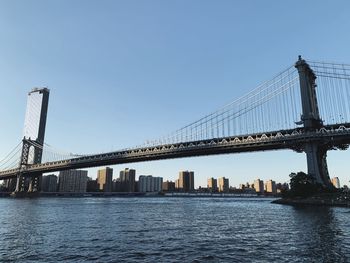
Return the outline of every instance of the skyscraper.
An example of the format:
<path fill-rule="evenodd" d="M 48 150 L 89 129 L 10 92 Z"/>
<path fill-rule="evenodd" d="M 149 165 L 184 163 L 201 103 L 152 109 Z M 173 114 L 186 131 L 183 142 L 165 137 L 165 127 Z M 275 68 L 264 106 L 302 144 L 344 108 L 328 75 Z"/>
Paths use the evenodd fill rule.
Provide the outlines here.
<path fill-rule="evenodd" d="M 61 171 L 59 174 L 59 191 L 62 192 L 77 192 L 81 193 L 86 192 L 87 186 L 88 175 L 88 171 L 80 170 L 64 170 L 66 171 Z"/>
<path fill-rule="evenodd" d="M 218 178 L 218 182 L 219 192 L 228 192 L 229 190 L 229 179 L 224 177 L 220 177 L 222 178 Z"/>
<path fill-rule="evenodd" d="M 121 171 L 120 172 L 120 177 L 121 191 L 124 192 L 135 192 L 135 182 L 136 170 L 127 168 Z"/>
<path fill-rule="evenodd" d="M 113 171 L 113 169 L 108 167 L 104 168 L 106 169 L 102 169 L 98 170 L 97 175 L 97 181 L 99 188 L 100 191 L 109 192 L 113 191 L 112 190 Z"/>

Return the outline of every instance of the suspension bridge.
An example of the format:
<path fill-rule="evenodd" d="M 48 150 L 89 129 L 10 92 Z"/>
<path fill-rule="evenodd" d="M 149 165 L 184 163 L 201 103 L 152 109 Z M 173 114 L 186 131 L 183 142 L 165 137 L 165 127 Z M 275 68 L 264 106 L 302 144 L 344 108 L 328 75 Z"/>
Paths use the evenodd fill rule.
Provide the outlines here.
<path fill-rule="evenodd" d="M 338 149 L 343 150 L 347 149 L 350 143 L 350 65 L 345 64 L 311 61 L 305 61 L 300 56 L 298 61 L 278 74 L 270 80 L 263 83 L 247 94 L 235 100 L 216 111 L 163 137 L 148 141 L 142 145 L 130 148 L 106 153 L 77 155 L 58 150 L 44 142 L 49 90 L 43 89 L 34 91 L 41 94 L 39 101 L 28 103 L 26 117 L 25 132 L 23 140 L 6 156 L 0 162 L 0 179 L 16 179 L 16 187 L 15 192 L 34 192 L 39 190 L 40 186 L 39 182 L 43 173 L 82 168 L 176 158 L 246 152 L 287 149 L 306 153 L 308 172 L 317 182 L 327 187 L 331 187 L 326 158 L 328 150 Z M 28 177 L 30 181 L 29 187 L 25 187 L 24 181 Z"/>

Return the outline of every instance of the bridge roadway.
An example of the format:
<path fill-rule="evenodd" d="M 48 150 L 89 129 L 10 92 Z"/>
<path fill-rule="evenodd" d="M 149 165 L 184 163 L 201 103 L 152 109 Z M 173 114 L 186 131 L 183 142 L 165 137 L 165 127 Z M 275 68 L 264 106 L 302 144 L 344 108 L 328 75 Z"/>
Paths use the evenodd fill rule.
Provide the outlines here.
<path fill-rule="evenodd" d="M 55 172 L 70 169 L 89 168 L 93 167 L 111 165 L 157 160 L 212 155 L 232 153 L 249 152 L 284 149 L 291 149 L 302 153 L 304 143 L 315 142 L 328 146 L 329 148 L 336 147 L 344 148 L 345 145 L 350 144 L 350 123 L 343 123 L 345 124 L 328 125 L 315 131 L 306 132 L 304 128 L 300 128 L 263 133 L 232 137 L 226 137 L 195 141 L 183 143 L 169 144 L 139 148 L 86 156 L 59 161 L 48 162 L 41 164 L 29 165 L 24 167 L 0 172 L 0 179 L 14 178 L 20 171 L 24 177 L 36 173 L 42 173 Z"/>

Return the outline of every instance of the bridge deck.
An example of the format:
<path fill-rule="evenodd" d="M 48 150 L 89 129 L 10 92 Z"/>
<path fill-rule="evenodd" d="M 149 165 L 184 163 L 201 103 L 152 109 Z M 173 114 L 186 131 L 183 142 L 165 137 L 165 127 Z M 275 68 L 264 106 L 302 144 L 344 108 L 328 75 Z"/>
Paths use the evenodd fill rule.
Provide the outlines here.
<path fill-rule="evenodd" d="M 149 147 L 139 148 L 87 156 L 66 160 L 26 166 L 20 169 L 14 169 L 0 172 L 0 179 L 12 178 L 20 172 L 25 176 L 36 173 L 44 173 L 53 172 L 70 169 L 88 168 L 100 166 L 139 162 L 157 160 L 200 156 L 233 153 L 262 151 L 284 149 L 290 149 L 301 152 L 305 143 L 313 141 L 325 144 L 331 147 L 343 146 L 350 143 L 350 123 L 345 123 L 336 125 L 329 125 L 315 131 L 309 132 L 305 132 L 303 128 L 294 129 L 247 135 L 232 137 L 226 137 L 182 143 L 160 145 Z"/>

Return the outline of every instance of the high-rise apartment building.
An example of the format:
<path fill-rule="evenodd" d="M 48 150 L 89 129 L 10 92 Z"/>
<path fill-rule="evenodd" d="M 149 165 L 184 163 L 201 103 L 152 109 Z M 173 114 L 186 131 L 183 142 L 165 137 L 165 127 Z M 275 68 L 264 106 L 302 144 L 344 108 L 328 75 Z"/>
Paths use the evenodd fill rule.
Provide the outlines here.
<path fill-rule="evenodd" d="M 162 191 L 162 188 L 163 178 L 159 177 L 154 177 L 150 175 L 148 176 L 143 175 L 139 176 L 139 182 L 138 184 L 139 188 L 139 192 L 158 192 Z"/>
<path fill-rule="evenodd" d="M 88 171 L 80 170 L 64 170 L 66 171 L 61 171 L 59 174 L 59 192 L 78 192 L 83 193 L 81 192 L 86 192 L 87 186 L 88 175 Z"/>
<path fill-rule="evenodd" d="M 98 170 L 97 175 L 97 179 L 98 187 L 100 191 L 109 192 L 113 191 L 112 190 L 113 171 L 113 169 L 108 167 L 106 167 L 106 168 Z"/>
<path fill-rule="evenodd" d="M 277 194 L 277 191 L 276 182 L 272 180 L 268 180 L 267 182 L 266 180 L 265 187 L 265 191 L 270 194 L 274 194 L 273 195 Z"/>
<path fill-rule="evenodd" d="M 222 178 L 218 178 L 218 182 L 219 192 L 228 192 L 229 190 L 229 179 L 224 177 L 220 177 Z"/>
<path fill-rule="evenodd" d="M 216 192 L 217 190 L 217 180 L 212 177 L 213 178 L 209 178 L 207 181 L 207 187 L 210 192 Z"/>
<path fill-rule="evenodd" d="M 331 181 L 334 187 L 339 189 L 340 187 L 340 181 L 338 177 L 335 177 L 331 179 Z"/>
<path fill-rule="evenodd" d="M 194 172 L 192 171 L 180 171 L 179 174 L 178 189 L 181 191 L 186 192 L 193 191 L 194 189 Z"/>
<path fill-rule="evenodd" d="M 264 192 L 264 184 L 263 180 L 257 179 L 254 182 L 254 187 L 255 191 L 259 194 L 263 194 Z"/>
<path fill-rule="evenodd" d="M 123 192 L 135 192 L 135 182 L 136 170 L 127 168 L 121 171 L 120 172 L 120 178 L 119 176 L 121 188 L 120 191 Z"/>
<path fill-rule="evenodd" d="M 189 175 L 189 189 L 190 191 L 194 191 L 195 188 L 194 183 L 194 173 L 193 171 L 189 171 L 188 173 Z"/>
<path fill-rule="evenodd" d="M 57 185 L 58 179 L 58 177 L 56 175 L 52 174 L 51 175 L 43 176 L 42 178 L 41 191 L 46 192 L 57 192 L 58 184 Z"/>

